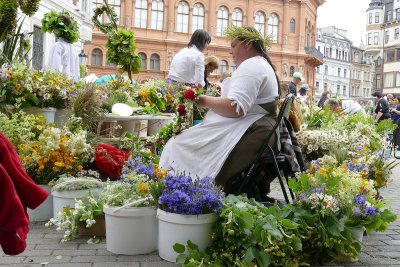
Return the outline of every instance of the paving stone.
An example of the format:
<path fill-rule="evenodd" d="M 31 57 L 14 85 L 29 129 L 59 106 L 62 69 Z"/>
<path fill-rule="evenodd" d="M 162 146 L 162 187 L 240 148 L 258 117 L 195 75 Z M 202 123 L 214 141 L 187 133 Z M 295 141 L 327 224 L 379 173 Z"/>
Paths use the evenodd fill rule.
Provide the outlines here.
<path fill-rule="evenodd" d="M 88 244 L 85 242 L 84 244 L 80 244 L 79 247 L 80 250 L 87 249 L 106 249 L 106 243 L 94 244 Z"/>
<path fill-rule="evenodd" d="M 143 262 L 144 261 L 159 261 L 163 260 L 158 256 L 160 255 L 153 253 L 152 254 L 138 255 L 133 256 L 123 255 L 118 255 L 118 262 L 137 261 Z"/>
<path fill-rule="evenodd" d="M 64 256 L 55 258 L 57 257 L 55 256 L 31 256 L 25 258 L 24 263 L 41 263 L 45 262 L 50 263 L 66 263 L 71 261 L 71 256 Z"/>
<path fill-rule="evenodd" d="M 158 262 L 146 262 L 142 263 L 141 267 L 175 267 L 179 265 L 177 264 L 165 261 L 160 261 Z"/>
<path fill-rule="evenodd" d="M 117 260 L 116 256 L 111 255 L 107 256 L 95 256 L 97 255 L 89 256 L 79 256 L 79 254 L 77 254 L 77 255 L 73 257 L 71 262 L 116 262 Z"/>
<path fill-rule="evenodd" d="M 143 267 L 143 265 L 141 266 L 139 262 L 121 262 L 123 263 L 117 262 L 95 262 L 93 265 L 93 267 L 128 267 L 126 266 L 132 267 Z"/>
<path fill-rule="evenodd" d="M 396 259 L 394 258 L 400 258 L 400 251 L 379 251 L 377 252 L 369 252 L 368 254 L 374 257 L 376 257 L 378 258 L 383 256 L 384 257 Z"/>
<path fill-rule="evenodd" d="M 2 258 L 1 256 L 0 263 L 3 264 L 11 264 L 22 263 L 24 259 L 24 257 L 5 256 L 3 256 Z"/>
<path fill-rule="evenodd" d="M 53 251 L 52 255 L 57 255 L 74 256 L 79 255 L 83 256 L 87 256 L 96 255 L 97 250 L 80 250 L 62 249 L 57 249 Z"/>
<path fill-rule="evenodd" d="M 41 249 L 43 250 L 38 249 L 36 250 L 25 250 L 22 254 L 21 252 L 20 256 L 50 256 L 52 254 L 52 250 L 48 249 L 49 250 Z"/>
<path fill-rule="evenodd" d="M 56 245 L 58 246 L 48 244 L 44 245 L 39 245 L 41 244 L 36 245 L 35 249 L 54 249 L 56 246 L 59 249 L 78 249 L 78 244 L 70 243 L 60 243 Z"/>
<path fill-rule="evenodd" d="M 64 234 L 62 233 L 46 233 L 45 235 L 44 233 L 44 238 L 49 239 L 62 239 Z"/>

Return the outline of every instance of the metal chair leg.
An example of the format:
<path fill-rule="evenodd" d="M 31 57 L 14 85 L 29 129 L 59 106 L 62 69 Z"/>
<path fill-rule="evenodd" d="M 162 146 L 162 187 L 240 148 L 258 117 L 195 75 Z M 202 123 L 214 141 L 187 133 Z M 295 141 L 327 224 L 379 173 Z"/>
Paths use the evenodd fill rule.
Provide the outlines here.
<path fill-rule="evenodd" d="M 282 190 L 283 196 L 284 194 L 285 201 L 287 204 L 290 203 L 286 190 L 286 189 L 283 182 L 283 178 L 280 171 L 275 155 L 271 147 L 268 145 L 267 147 L 271 154 L 272 154 L 273 158 L 274 164 L 273 163 L 276 172 L 278 176 L 278 179 Z"/>

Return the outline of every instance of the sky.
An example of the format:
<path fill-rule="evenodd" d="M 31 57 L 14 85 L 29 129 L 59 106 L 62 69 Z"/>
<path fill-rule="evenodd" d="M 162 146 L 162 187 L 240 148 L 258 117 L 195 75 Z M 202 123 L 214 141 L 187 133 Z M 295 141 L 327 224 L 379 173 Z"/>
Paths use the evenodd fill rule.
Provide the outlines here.
<path fill-rule="evenodd" d="M 351 40 L 355 46 L 360 46 L 361 36 L 365 45 L 365 38 L 367 17 L 366 12 L 368 8 L 371 0 L 326 0 L 326 2 L 320 6 L 317 10 L 317 28 L 320 28 L 330 26 L 335 26 L 341 29 L 347 30 L 347 38 Z"/>

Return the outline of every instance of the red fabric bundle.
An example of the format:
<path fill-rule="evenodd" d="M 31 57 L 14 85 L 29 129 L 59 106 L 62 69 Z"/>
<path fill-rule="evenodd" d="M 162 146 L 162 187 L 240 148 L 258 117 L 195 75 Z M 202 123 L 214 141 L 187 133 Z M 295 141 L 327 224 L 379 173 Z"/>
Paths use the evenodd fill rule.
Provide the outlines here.
<path fill-rule="evenodd" d="M 0 221 L 0 244 L 4 252 L 9 255 L 16 255 L 22 253 L 26 247 L 26 238 L 29 231 L 29 219 L 26 211 L 26 207 L 33 209 L 40 205 L 47 198 L 48 194 L 45 190 L 35 184 L 26 172 L 14 148 L 7 138 L 0 131 Z"/>
<path fill-rule="evenodd" d="M 117 179 L 120 177 L 122 169 L 124 164 L 128 159 L 130 155 L 130 152 L 120 150 L 113 146 L 105 144 L 98 144 L 95 149 L 95 163 L 97 168 L 102 172 L 108 175 L 110 178 Z"/>

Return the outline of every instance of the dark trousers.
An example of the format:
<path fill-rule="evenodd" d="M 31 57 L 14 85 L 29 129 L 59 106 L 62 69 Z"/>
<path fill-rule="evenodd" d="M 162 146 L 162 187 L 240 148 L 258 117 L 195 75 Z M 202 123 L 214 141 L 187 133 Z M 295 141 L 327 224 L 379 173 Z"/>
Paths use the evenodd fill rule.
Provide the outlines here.
<path fill-rule="evenodd" d="M 395 123 L 398 127 L 394 130 L 393 135 L 393 140 L 395 148 L 398 147 L 400 147 L 400 127 L 399 129 L 400 125 L 400 119 L 398 119 Z"/>

